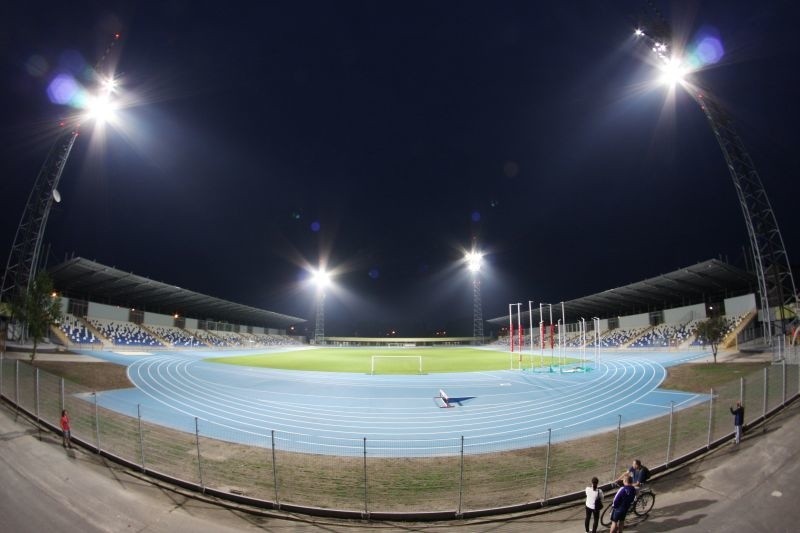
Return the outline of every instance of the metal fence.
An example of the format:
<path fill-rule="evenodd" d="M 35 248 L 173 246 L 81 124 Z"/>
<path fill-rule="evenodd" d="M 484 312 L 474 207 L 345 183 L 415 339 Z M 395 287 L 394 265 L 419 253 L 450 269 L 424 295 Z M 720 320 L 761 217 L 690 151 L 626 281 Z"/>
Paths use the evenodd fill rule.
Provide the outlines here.
<path fill-rule="evenodd" d="M 705 402 L 681 410 L 670 408 L 668 415 L 630 426 L 618 415 L 614 430 L 570 440 L 565 429 L 555 428 L 527 437 L 515 451 L 495 451 L 491 438 L 465 438 L 436 441 L 360 441 L 345 457 L 328 453 L 334 443 L 285 432 L 245 433 L 186 415 L 176 429 L 147 422 L 154 408 L 122 403 L 113 411 L 98 405 L 96 393 L 22 361 L 0 357 L 0 396 L 41 424 L 57 431 L 62 408 L 70 412 L 73 439 L 87 448 L 149 474 L 189 488 L 257 506 L 345 517 L 393 519 L 456 518 L 534 508 L 580 497 L 577 493 L 593 475 L 608 483 L 636 457 L 656 473 L 725 442 L 732 438 L 733 425 L 729 407 L 740 400 L 746 408 L 745 429 L 763 421 L 800 395 L 800 373 L 797 365 L 775 364 L 710 392 Z"/>

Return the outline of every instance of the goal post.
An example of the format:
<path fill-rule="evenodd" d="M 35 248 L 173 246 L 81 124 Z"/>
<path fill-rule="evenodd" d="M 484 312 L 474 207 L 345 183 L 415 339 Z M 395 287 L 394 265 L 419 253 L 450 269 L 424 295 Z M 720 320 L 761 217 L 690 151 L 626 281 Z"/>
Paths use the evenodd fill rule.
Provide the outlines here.
<path fill-rule="evenodd" d="M 381 367 L 388 370 L 386 373 L 412 373 L 414 371 L 408 372 L 409 369 L 417 368 L 417 373 L 423 374 L 422 360 L 422 356 L 418 355 L 371 355 L 371 365 L 370 374 L 374 375 L 376 371 L 376 365 L 380 360 L 391 359 L 396 361 L 385 362 Z"/>

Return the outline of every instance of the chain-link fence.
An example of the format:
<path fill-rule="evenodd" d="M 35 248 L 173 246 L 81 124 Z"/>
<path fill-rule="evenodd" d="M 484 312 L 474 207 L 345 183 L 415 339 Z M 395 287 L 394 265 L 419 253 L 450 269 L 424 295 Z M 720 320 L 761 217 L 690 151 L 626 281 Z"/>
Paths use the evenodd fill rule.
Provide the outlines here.
<path fill-rule="evenodd" d="M 528 508 L 573 498 L 593 475 L 609 483 L 637 457 L 655 473 L 730 439 L 733 431 L 730 407 L 739 400 L 746 407 L 745 428 L 763 420 L 800 395 L 800 373 L 797 365 L 775 364 L 708 392 L 706 401 L 686 408 L 670 405 L 667 415 L 630 425 L 618 415 L 606 420 L 613 430 L 572 438 L 573 432 L 557 427 L 521 438 L 517 450 L 497 452 L 490 437 L 424 441 L 381 440 L 343 441 L 277 431 L 246 433 L 190 416 L 171 416 L 177 426 L 168 428 L 147 421 L 163 418 L 156 408 L 114 400 L 113 410 L 99 405 L 97 393 L 18 360 L 0 357 L 0 395 L 32 418 L 57 431 L 62 408 L 70 412 L 73 439 L 92 450 L 117 459 L 140 470 L 200 490 L 262 506 L 341 516 L 404 518 L 472 516 Z M 329 450 L 347 446 L 346 455 L 332 455 Z"/>

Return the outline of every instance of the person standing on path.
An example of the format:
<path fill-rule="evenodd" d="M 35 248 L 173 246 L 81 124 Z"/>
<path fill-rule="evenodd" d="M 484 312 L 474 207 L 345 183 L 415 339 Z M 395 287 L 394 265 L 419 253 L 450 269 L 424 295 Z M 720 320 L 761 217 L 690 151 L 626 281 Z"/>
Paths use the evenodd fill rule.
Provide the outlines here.
<path fill-rule="evenodd" d="M 585 532 L 590 533 L 589 527 L 590 523 L 590 519 L 593 515 L 593 526 L 591 530 L 591 533 L 596 533 L 597 529 L 600 511 L 602 508 L 602 504 L 604 495 L 602 490 L 598 488 L 599 479 L 596 477 L 591 478 L 591 486 L 587 486 L 585 490 L 586 497 L 585 508 Z"/>
<path fill-rule="evenodd" d="M 732 406 L 730 409 L 731 414 L 734 416 L 735 436 L 734 442 L 738 445 L 741 441 L 744 419 L 744 408 L 739 400 L 737 401 L 735 410 Z"/>
<path fill-rule="evenodd" d="M 70 422 L 69 417 L 66 410 L 62 410 L 60 422 L 60 426 L 62 430 L 62 443 L 63 447 L 72 449 L 71 442 L 71 435 Z"/>

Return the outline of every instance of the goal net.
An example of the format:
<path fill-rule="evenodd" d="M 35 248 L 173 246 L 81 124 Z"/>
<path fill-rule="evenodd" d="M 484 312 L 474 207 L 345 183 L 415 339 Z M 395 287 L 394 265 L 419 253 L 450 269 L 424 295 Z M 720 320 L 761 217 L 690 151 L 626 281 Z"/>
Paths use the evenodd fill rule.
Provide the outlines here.
<path fill-rule="evenodd" d="M 416 373 L 423 374 L 422 363 L 422 356 L 418 355 L 371 355 L 371 374 L 381 373 L 386 374 L 412 374 Z"/>

